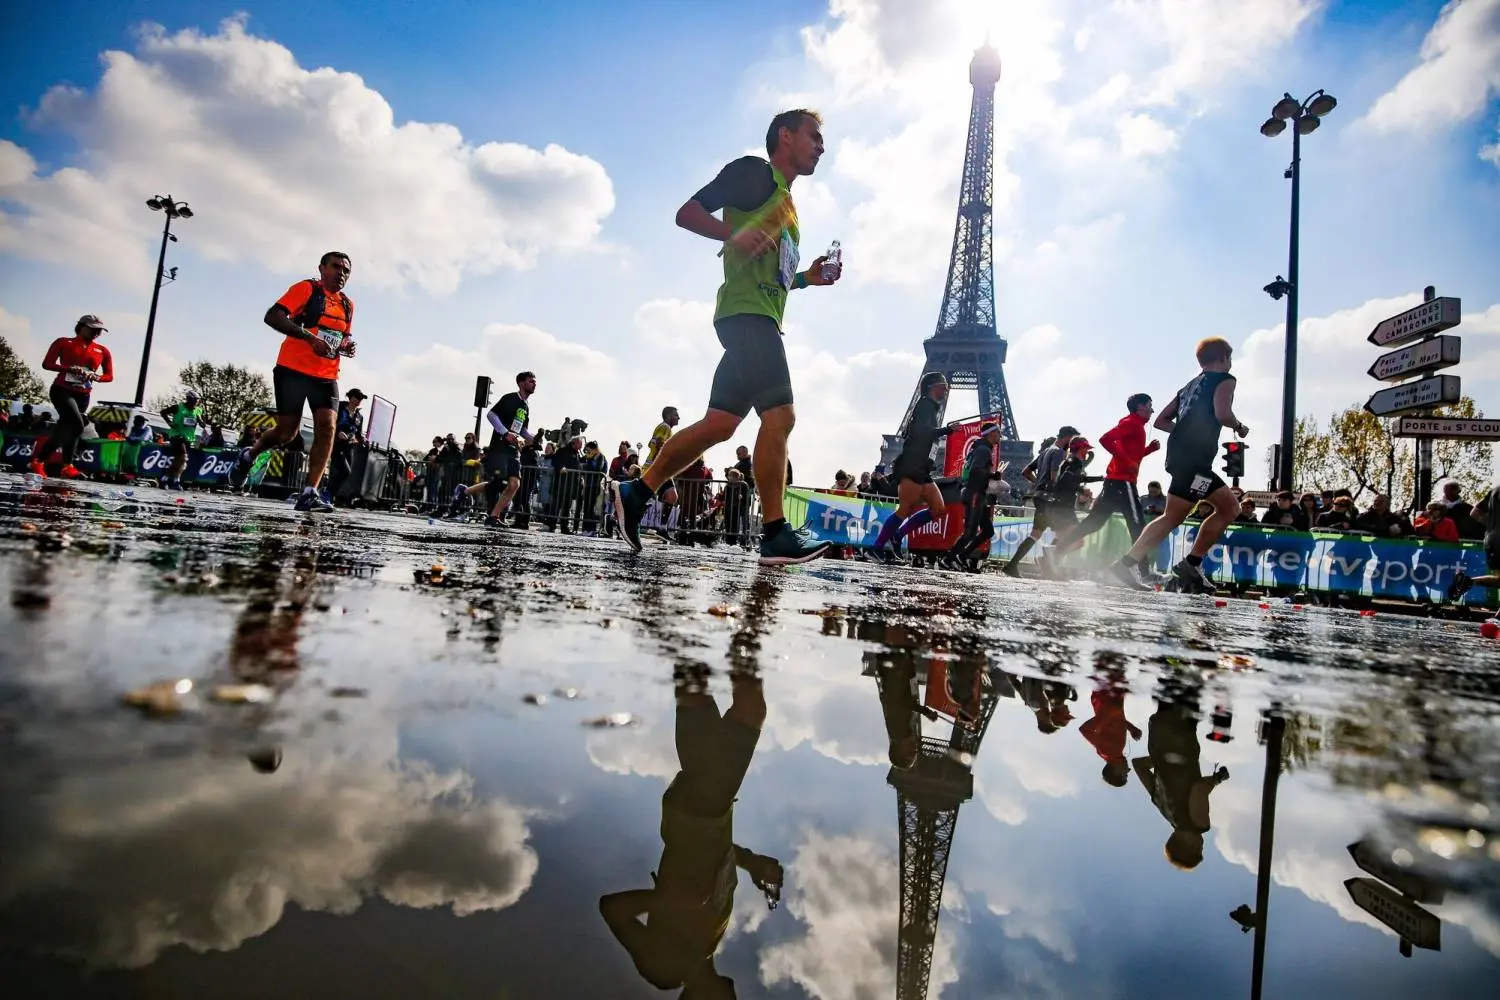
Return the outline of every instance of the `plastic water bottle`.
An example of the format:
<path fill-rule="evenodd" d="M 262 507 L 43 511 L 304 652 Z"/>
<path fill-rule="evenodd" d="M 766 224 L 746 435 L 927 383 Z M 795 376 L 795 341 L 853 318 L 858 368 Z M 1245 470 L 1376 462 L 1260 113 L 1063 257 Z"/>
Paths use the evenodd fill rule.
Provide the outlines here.
<path fill-rule="evenodd" d="M 842 261 L 841 241 L 834 240 L 831 244 L 826 255 L 826 259 L 822 267 L 822 276 L 827 281 L 832 281 L 837 279 L 840 273 Z"/>

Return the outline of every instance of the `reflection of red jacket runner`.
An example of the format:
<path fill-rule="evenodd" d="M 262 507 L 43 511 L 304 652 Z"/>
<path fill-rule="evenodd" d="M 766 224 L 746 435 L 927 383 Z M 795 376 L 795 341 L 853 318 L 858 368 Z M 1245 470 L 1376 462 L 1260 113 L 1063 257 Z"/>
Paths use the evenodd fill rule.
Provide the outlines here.
<path fill-rule="evenodd" d="M 1090 694 L 1094 717 L 1081 724 L 1080 732 L 1094 747 L 1101 758 L 1108 762 L 1124 761 L 1127 731 L 1139 740 L 1140 730 L 1128 722 L 1124 715 L 1125 692 L 1121 690 L 1097 690 Z"/>
<path fill-rule="evenodd" d="M 1146 418 L 1132 413 L 1122 418 L 1116 426 L 1103 434 L 1099 440 L 1100 445 L 1112 456 L 1106 472 L 1105 479 L 1135 482 L 1138 477 L 1140 464 L 1144 457 L 1160 448 L 1159 440 L 1147 445 L 1145 428 Z"/>

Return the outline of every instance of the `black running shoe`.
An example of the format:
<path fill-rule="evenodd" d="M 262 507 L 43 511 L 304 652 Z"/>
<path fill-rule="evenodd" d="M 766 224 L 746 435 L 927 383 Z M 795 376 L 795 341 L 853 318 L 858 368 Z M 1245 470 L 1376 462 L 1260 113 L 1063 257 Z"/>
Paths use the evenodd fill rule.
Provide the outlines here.
<path fill-rule="evenodd" d="M 1449 602 L 1458 602 L 1473 586 L 1472 578 L 1461 569 L 1456 572 L 1454 581 L 1447 590 L 1447 598 Z"/>
<path fill-rule="evenodd" d="M 1217 593 L 1217 588 L 1206 576 L 1202 571 L 1201 566 L 1193 565 L 1185 559 L 1174 566 L 1172 572 L 1175 577 L 1192 592 L 1211 594 Z"/>
<path fill-rule="evenodd" d="M 294 511 L 308 513 L 328 513 L 333 511 L 334 507 L 320 496 L 316 490 L 306 488 L 299 497 L 294 506 Z"/>
<path fill-rule="evenodd" d="M 1002 568 L 1002 572 L 1006 575 L 1013 578 L 1020 579 L 1022 575 L 1017 564 L 1013 562 L 1007 562 L 1005 566 Z"/>
<path fill-rule="evenodd" d="M 492 515 L 487 515 L 484 520 L 484 526 L 488 528 L 502 528 L 506 526 L 503 518 L 497 518 Z"/>
<path fill-rule="evenodd" d="M 635 482 L 611 481 L 609 485 L 623 538 L 634 551 L 640 552 L 642 547 L 639 532 L 640 523 L 644 515 L 649 499 L 643 486 Z"/>

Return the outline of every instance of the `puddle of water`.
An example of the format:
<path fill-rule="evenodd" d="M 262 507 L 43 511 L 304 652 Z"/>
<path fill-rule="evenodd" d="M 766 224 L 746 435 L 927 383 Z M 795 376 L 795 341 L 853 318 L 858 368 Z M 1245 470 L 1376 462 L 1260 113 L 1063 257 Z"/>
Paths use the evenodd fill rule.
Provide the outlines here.
<path fill-rule="evenodd" d="M 1481 996 L 1500 970 L 1498 656 L 1464 625 L 1121 593 L 829 563 L 796 571 L 758 571 L 740 555 L 652 547 L 637 560 L 607 542 L 502 534 L 361 513 L 312 522 L 276 505 L 194 498 L 192 516 L 147 497 L 137 511 L 92 509 L 88 491 L 42 495 L 0 490 L 0 734 L 10 766 L 0 773 L 0 948 L 23 995 L 647 997 L 688 981 L 701 996 L 849 998 L 1027 996 L 1268 996 Z M 121 693 L 154 680 L 268 685 L 273 703 L 197 704 L 168 720 L 120 706 Z M 589 721 L 628 712 L 631 725 L 592 727 Z M 444 585 L 414 581 L 438 562 Z"/>

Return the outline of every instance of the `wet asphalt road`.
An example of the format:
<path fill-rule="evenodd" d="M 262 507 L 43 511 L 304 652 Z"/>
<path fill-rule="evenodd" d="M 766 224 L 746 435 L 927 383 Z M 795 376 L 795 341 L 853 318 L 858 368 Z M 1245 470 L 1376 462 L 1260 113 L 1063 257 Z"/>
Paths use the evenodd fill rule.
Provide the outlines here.
<path fill-rule="evenodd" d="M 38 489 L 0 473 L 0 730 L 8 763 L 0 783 L 0 957 L 25 997 L 647 997 L 697 976 L 705 996 L 860 998 L 1077 997 L 1250 997 L 1260 939 L 1265 997 L 1484 996 L 1500 971 L 1500 644 L 1480 638 L 1476 625 L 1209 599 L 831 562 L 763 571 L 742 551 L 652 544 L 637 558 L 616 541 L 485 530 L 387 514 L 295 515 L 287 504 L 142 489 L 127 497 L 98 484 Z M 120 696 L 154 682 L 188 681 L 168 717 L 121 705 Z M 266 702 L 219 704 L 216 687 L 264 685 Z M 655 884 L 660 907 L 636 935 L 626 923 Z M 1257 879 L 1263 835 L 1274 837 L 1270 879 Z M 922 900 L 942 898 L 935 925 Z M 1407 959 L 1394 925 L 1417 945 Z M 975 717 L 954 737 L 950 716 Z"/>

